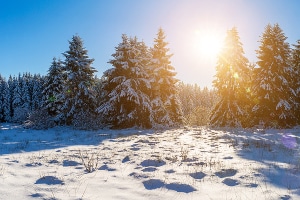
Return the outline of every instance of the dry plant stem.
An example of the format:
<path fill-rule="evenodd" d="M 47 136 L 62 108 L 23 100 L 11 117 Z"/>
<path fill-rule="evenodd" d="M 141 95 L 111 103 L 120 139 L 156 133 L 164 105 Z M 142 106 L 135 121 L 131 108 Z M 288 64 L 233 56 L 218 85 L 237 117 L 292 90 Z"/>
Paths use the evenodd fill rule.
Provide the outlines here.
<path fill-rule="evenodd" d="M 95 153 L 97 152 L 92 152 L 89 154 L 86 150 L 84 155 L 80 149 L 79 151 L 79 156 L 87 172 L 90 173 L 96 170 L 97 170 L 99 162 L 99 154 Z"/>

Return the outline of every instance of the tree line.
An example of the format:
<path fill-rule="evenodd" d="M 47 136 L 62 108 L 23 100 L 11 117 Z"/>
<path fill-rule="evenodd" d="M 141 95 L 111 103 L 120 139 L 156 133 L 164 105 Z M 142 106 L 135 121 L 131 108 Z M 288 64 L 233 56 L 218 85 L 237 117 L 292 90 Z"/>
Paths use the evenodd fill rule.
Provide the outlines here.
<path fill-rule="evenodd" d="M 69 49 L 63 53 L 64 60 L 54 58 L 46 76 L 34 75 L 26 73 L 17 77 L 9 77 L 7 81 L 0 75 L 0 121 L 24 123 L 27 127 L 40 128 L 46 128 L 58 125 L 71 125 L 79 129 L 96 129 L 104 127 L 119 128 L 139 127 L 144 128 L 152 128 L 175 127 L 182 125 L 209 125 L 213 127 L 273 127 L 280 128 L 289 127 L 300 124 L 299 101 L 300 84 L 299 77 L 300 55 L 300 40 L 292 47 L 286 42 L 287 38 L 278 24 L 272 25 L 268 24 L 261 37 L 259 48 L 257 52 L 258 63 L 250 63 L 244 55 L 243 47 L 236 28 L 227 31 L 224 45 L 217 59 L 215 79 L 213 85 L 215 89 L 201 88 L 196 85 L 184 84 L 175 78 L 176 72 L 170 61 L 171 55 L 165 41 L 164 31 L 160 28 L 154 41 L 154 45 L 150 48 L 136 37 L 129 37 L 123 33 L 122 40 L 115 48 L 115 52 L 109 62 L 112 67 L 104 72 L 101 78 L 95 76 L 96 69 L 92 66 L 94 59 L 90 58 L 81 38 L 76 34 L 69 43 Z"/>
<path fill-rule="evenodd" d="M 300 40 L 291 48 L 283 31 L 278 24 L 268 24 L 260 38 L 260 46 L 256 52 L 258 61 L 252 65 L 244 55 L 243 47 L 236 28 L 228 30 L 224 46 L 218 58 L 216 69 L 216 75 L 213 83 L 218 92 L 220 99 L 212 111 L 210 118 L 210 125 L 215 126 L 244 127 L 249 127 L 258 126 L 263 127 L 282 128 L 295 126 L 300 124 Z"/>
<path fill-rule="evenodd" d="M 166 46 L 164 31 L 160 28 L 154 41 L 154 46 L 150 48 L 136 37 L 129 37 L 124 34 L 121 41 L 115 49 L 116 50 L 109 62 L 113 67 L 105 71 L 100 79 L 95 76 L 96 69 L 92 65 L 94 59 L 89 58 L 81 38 L 76 34 L 69 43 L 69 50 L 63 53 L 64 60 L 54 58 L 45 77 L 27 74 L 21 75 L 17 78 L 11 76 L 7 82 L 1 76 L 0 101 L 0 120 L 10 122 L 21 122 L 26 121 L 27 126 L 38 127 L 50 127 L 64 124 L 73 126 L 77 128 L 92 129 L 107 126 L 114 128 L 140 127 L 145 128 L 173 127 L 181 125 L 183 119 L 180 102 L 177 93 L 177 84 L 179 80 L 175 78 L 176 72 L 171 64 L 169 50 Z M 33 100 L 38 98 L 38 104 Z"/>
<path fill-rule="evenodd" d="M 23 122 L 27 118 L 29 111 L 36 110 L 40 108 L 40 104 L 42 97 L 42 93 L 44 81 L 44 77 L 39 75 L 32 75 L 29 73 L 24 73 L 23 75 L 19 74 L 19 77 L 14 77 L 10 76 L 7 81 L 0 74 L 0 121 L 2 122 L 6 121 L 7 122 L 14 122 L 19 123 Z"/>

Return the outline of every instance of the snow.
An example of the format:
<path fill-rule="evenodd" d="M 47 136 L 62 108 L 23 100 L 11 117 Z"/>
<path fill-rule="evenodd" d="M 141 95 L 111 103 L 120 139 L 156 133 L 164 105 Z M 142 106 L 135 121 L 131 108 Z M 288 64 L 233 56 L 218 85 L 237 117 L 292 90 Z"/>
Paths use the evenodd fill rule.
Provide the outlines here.
<path fill-rule="evenodd" d="M 293 199 L 300 199 L 300 129 L 296 127 L 292 129 L 271 130 L 245 129 L 210 129 L 206 127 L 190 127 L 166 130 L 142 130 L 136 129 L 85 131 L 74 130 L 68 127 L 57 127 L 47 130 L 35 130 L 25 129 L 18 125 L 2 123 L 0 129 L 0 199 L 146 199 Z"/>
<path fill-rule="evenodd" d="M 285 109 L 283 110 L 291 110 L 291 106 L 290 105 L 286 100 L 280 99 L 279 103 L 277 104 L 276 109 L 277 110 L 282 107 Z"/>

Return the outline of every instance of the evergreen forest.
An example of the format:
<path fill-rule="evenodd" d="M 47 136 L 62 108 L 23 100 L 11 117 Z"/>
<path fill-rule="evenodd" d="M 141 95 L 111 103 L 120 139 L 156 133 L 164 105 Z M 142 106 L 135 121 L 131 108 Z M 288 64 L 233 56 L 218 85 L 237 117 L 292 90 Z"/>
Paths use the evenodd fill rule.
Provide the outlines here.
<path fill-rule="evenodd" d="M 217 57 L 216 72 L 213 83 L 213 89 L 184 83 L 177 79 L 175 68 L 171 63 L 170 59 L 173 55 L 169 53 L 168 45 L 163 29 L 159 28 L 151 48 L 136 37 L 132 37 L 122 34 L 120 43 L 115 47 L 115 51 L 108 63 L 112 66 L 103 73 L 102 77 L 95 76 L 97 70 L 93 66 L 94 59 L 88 56 L 88 52 L 80 36 L 74 35 L 69 42 L 69 49 L 62 53 L 64 59 L 58 59 L 54 57 L 45 76 L 28 72 L 14 76 L 4 77 L 0 76 L 0 122 L 7 122 L 20 123 L 29 128 L 44 129 L 56 126 L 65 125 L 72 126 L 77 129 L 99 129 L 105 127 L 119 129 L 135 127 L 160 129 L 184 126 L 236 127 L 243 128 L 257 127 L 268 128 L 285 128 L 300 125 L 300 39 L 294 44 L 289 44 L 283 31 L 278 24 L 268 24 L 260 37 L 258 50 L 256 50 L 257 62 L 252 63 L 245 57 L 242 43 L 236 26 L 227 31 L 223 47 Z"/>

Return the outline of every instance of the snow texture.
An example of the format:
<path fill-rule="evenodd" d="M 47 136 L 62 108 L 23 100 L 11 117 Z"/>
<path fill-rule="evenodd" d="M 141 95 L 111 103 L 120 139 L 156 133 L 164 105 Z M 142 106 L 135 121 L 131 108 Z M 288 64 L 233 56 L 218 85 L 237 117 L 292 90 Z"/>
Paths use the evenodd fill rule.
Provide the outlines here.
<path fill-rule="evenodd" d="M 3 123 L 0 126 L 0 189 L 1 199 L 120 199 L 227 199 L 300 199 L 300 169 L 299 165 L 300 153 L 299 145 L 300 139 L 300 129 L 296 127 L 292 129 L 271 130 L 247 129 L 220 129 L 216 130 L 203 127 L 199 127 L 159 131 L 155 130 L 139 130 L 135 129 L 113 130 L 81 131 L 66 127 L 57 127 L 46 130 L 37 130 L 23 129 L 20 125 Z"/>

